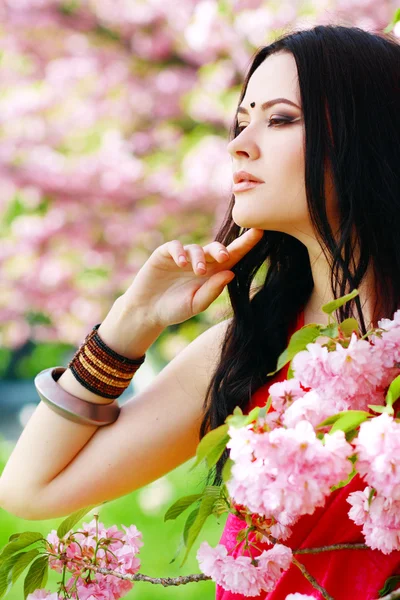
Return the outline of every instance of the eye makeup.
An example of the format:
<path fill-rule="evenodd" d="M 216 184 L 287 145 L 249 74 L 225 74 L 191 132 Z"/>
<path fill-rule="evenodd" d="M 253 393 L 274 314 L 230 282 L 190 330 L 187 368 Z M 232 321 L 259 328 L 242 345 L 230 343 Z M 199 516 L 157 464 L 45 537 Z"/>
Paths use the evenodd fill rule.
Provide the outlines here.
<path fill-rule="evenodd" d="M 293 118 L 288 116 L 284 116 L 280 117 L 276 116 L 278 117 L 271 117 L 268 121 L 268 127 L 275 126 L 270 124 L 274 121 L 278 123 L 277 127 L 285 124 L 289 124 L 300 121 L 302 117 Z M 247 126 L 248 125 L 239 125 L 237 122 L 235 128 L 240 131 L 239 132 L 239 133 L 244 130 Z"/>

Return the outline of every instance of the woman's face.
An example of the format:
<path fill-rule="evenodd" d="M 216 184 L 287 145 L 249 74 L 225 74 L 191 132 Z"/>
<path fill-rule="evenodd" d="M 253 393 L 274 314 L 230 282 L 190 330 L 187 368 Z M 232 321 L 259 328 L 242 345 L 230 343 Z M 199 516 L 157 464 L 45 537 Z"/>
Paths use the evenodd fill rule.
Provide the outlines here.
<path fill-rule="evenodd" d="M 285 232 L 300 238 L 311 233 L 311 228 L 306 199 L 304 173 L 304 127 L 296 63 L 292 53 L 280 52 L 267 57 L 251 76 L 241 107 L 246 109 L 248 113 L 238 113 L 237 117 L 238 125 L 243 127 L 237 137 L 228 144 L 228 151 L 232 157 L 233 172 L 244 170 L 265 182 L 249 190 L 233 192 L 236 198 L 231 217 L 239 226 L 247 228 L 254 227 Z M 280 101 L 262 111 L 262 104 L 279 98 L 286 99 L 290 104 Z M 255 103 L 254 109 L 249 105 Z"/>

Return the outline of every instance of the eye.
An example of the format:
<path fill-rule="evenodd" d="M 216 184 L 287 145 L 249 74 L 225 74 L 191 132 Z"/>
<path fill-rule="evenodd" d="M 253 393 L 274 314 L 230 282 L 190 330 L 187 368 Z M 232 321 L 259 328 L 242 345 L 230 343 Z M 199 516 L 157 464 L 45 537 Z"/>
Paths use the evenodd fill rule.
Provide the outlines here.
<path fill-rule="evenodd" d="M 292 122 L 293 120 L 292 118 L 272 117 L 271 117 L 268 122 L 268 127 L 284 124 L 286 124 Z M 237 126 L 237 129 L 239 133 L 244 129 L 247 127 L 245 126 Z M 276 123 L 275 124 L 275 125 L 272 124 Z"/>

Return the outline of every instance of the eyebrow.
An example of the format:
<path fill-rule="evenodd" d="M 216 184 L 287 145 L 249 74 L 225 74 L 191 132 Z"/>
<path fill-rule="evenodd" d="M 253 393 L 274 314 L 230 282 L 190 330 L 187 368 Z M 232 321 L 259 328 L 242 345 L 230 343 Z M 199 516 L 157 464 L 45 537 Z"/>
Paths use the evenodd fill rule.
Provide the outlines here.
<path fill-rule="evenodd" d="M 300 109 L 301 110 L 299 106 L 290 100 L 285 98 L 276 98 L 262 104 L 261 106 L 261 110 L 265 110 L 270 107 L 278 103 L 285 103 L 296 107 Z M 249 114 L 248 110 L 245 108 L 241 106 L 239 106 L 236 114 L 242 113 L 245 114 Z"/>

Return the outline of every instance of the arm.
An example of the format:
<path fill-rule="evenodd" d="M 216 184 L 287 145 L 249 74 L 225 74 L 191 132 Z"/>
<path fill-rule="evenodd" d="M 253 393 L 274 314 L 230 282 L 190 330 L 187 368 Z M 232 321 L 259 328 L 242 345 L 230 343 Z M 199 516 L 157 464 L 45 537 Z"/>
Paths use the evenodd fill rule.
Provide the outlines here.
<path fill-rule="evenodd" d="M 0 506 L 20 517 L 34 520 L 65 516 L 83 507 L 120 497 L 153 481 L 194 456 L 198 442 L 203 404 L 207 388 L 219 358 L 221 344 L 229 321 L 223 321 L 204 332 L 175 357 L 155 378 L 143 392 L 135 395 L 123 405 L 118 419 L 110 425 L 101 427 L 77 424 L 61 417 L 41 401 L 24 429 L 8 461 L 0 480 Z M 73 394 L 92 401 L 104 401 L 81 386 L 67 370 L 59 381 L 64 377 L 63 387 Z M 143 353 L 159 333 L 147 328 L 139 318 L 138 329 L 137 355 Z M 102 335 L 106 343 L 110 343 L 111 330 L 105 325 Z M 122 353 L 123 341 L 113 347 Z"/>

